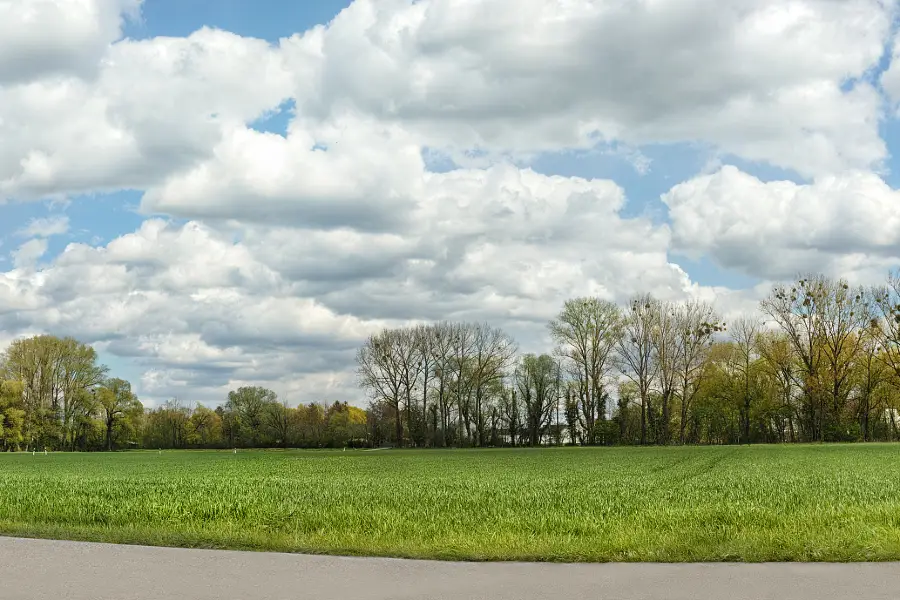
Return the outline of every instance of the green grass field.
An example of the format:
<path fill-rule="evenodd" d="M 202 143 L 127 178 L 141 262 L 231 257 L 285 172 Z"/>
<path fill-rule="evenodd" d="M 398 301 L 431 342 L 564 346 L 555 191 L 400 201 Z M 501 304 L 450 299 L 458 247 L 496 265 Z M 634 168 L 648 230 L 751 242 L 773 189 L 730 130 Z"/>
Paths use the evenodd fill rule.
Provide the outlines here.
<path fill-rule="evenodd" d="M 900 560 L 900 445 L 667 448 L 597 448 L 435 451 L 362 451 L 141 452 L 110 454 L 0 454 L 0 531 L 4 534 L 160 545 L 480 560 L 629 561 Z"/>

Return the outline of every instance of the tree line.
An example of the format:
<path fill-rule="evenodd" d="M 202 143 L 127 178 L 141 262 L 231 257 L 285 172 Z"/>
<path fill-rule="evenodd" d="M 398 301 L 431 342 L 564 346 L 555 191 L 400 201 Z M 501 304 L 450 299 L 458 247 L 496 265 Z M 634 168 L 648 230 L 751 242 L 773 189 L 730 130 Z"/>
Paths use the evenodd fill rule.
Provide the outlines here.
<path fill-rule="evenodd" d="M 158 408 L 145 409 L 127 381 L 109 376 L 107 367 L 99 363 L 95 349 L 74 339 L 41 335 L 15 340 L 0 357 L 0 451 L 36 450 L 75 451 L 153 448 L 342 447 L 367 444 L 366 411 L 344 403 L 312 403 L 291 408 L 272 391 L 262 387 L 242 387 L 230 392 L 225 402 L 213 410 L 198 403 L 192 407 L 174 398 Z"/>
<path fill-rule="evenodd" d="M 554 346 L 544 353 L 520 353 L 516 342 L 501 329 L 488 324 L 446 322 L 383 330 L 367 339 L 356 354 L 358 381 L 370 400 L 365 410 L 344 402 L 312 403 L 293 407 L 268 388 L 247 386 L 231 391 L 215 409 L 174 399 L 157 408 L 144 408 L 128 381 L 110 376 L 94 349 L 73 339 L 43 335 L 15 340 L 0 356 L 0 450 L 110 450 L 132 448 L 202 448 L 396 446 L 424 447 L 651 444 L 709 444 L 897 440 L 900 432 L 900 272 L 892 272 L 883 286 L 851 287 L 847 282 L 813 274 L 774 288 L 759 304 L 759 313 L 726 325 L 710 303 L 694 300 L 678 303 L 660 301 L 649 294 L 637 295 L 624 307 L 597 297 L 570 298 L 546 328 Z"/>
<path fill-rule="evenodd" d="M 891 272 L 884 285 L 851 287 L 846 281 L 813 274 L 776 286 L 759 304 L 759 314 L 724 323 L 711 303 L 694 300 L 677 303 L 660 301 L 649 294 L 637 295 L 624 308 L 595 296 L 570 299 L 547 325 L 554 347 L 543 354 L 519 353 L 515 341 L 500 329 L 487 324 L 447 322 L 384 330 L 370 337 L 357 352 L 358 382 L 371 398 L 367 411 L 370 444 L 424 447 L 565 444 L 596 445 L 629 444 L 712 444 L 898 440 L 900 421 L 900 272 Z"/>

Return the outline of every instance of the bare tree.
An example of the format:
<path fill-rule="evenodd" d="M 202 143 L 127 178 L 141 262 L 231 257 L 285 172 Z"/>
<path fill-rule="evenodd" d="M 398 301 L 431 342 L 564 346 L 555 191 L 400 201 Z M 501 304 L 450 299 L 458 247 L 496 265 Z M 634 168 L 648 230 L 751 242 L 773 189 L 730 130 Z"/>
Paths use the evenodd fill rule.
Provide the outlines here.
<path fill-rule="evenodd" d="M 470 324 L 455 324 L 453 327 L 451 357 L 453 366 L 455 402 L 457 410 L 457 444 L 461 444 L 463 439 L 462 430 L 465 426 L 468 441 L 471 440 L 471 415 L 472 392 L 474 381 L 472 374 L 472 355 L 475 344 L 474 326 Z"/>
<path fill-rule="evenodd" d="M 495 389 L 504 376 L 517 351 L 516 345 L 510 337 L 500 329 L 491 327 L 487 323 L 473 326 L 473 342 L 471 358 L 471 375 L 475 398 L 474 414 L 476 427 L 477 442 L 479 446 L 484 445 L 484 403 L 489 390 Z"/>
<path fill-rule="evenodd" d="M 827 368 L 825 372 L 827 388 L 831 401 L 826 414 L 828 428 L 835 431 L 842 421 L 852 389 L 854 366 L 859 356 L 865 339 L 864 332 L 870 325 L 873 313 L 865 291 L 861 288 L 851 288 L 846 280 L 827 281 L 826 293 L 822 305 L 822 335 Z"/>
<path fill-rule="evenodd" d="M 453 406 L 453 397 L 451 388 L 454 381 L 454 352 L 457 342 L 457 331 L 454 325 L 445 322 L 432 326 L 432 338 L 430 346 L 434 371 L 435 387 L 440 418 L 441 436 L 441 445 L 446 447 L 451 424 L 451 410 Z"/>
<path fill-rule="evenodd" d="M 401 357 L 403 353 L 403 338 L 398 330 L 383 329 L 379 334 L 371 336 L 357 352 L 358 378 L 360 385 L 369 391 L 375 400 L 383 400 L 392 407 L 396 416 L 395 423 L 395 432 L 397 445 L 402 447 L 403 435 L 400 406 L 404 389 L 403 368 Z"/>
<path fill-rule="evenodd" d="M 524 405 L 526 424 L 528 430 L 530 446 L 535 446 L 539 444 L 543 435 L 550 425 L 553 410 L 557 397 L 557 378 L 556 365 L 551 357 L 547 355 L 536 356 L 532 354 L 527 354 L 520 359 L 515 371 L 516 386 Z"/>
<path fill-rule="evenodd" d="M 872 323 L 873 309 L 862 288 L 851 289 L 846 281 L 829 279 L 820 275 L 800 279 L 789 291 L 782 287 L 778 288 L 762 304 L 763 309 L 776 321 L 789 336 L 804 368 L 804 392 L 813 422 L 814 437 L 824 442 L 827 431 L 839 436 L 837 431 L 851 393 L 852 375 L 864 338 L 860 333 Z"/>
<path fill-rule="evenodd" d="M 421 355 L 417 347 L 418 338 L 415 332 L 410 329 L 405 328 L 396 330 L 395 335 L 396 342 L 393 348 L 394 359 L 397 363 L 400 380 L 403 390 L 403 394 L 407 415 L 407 427 L 411 445 L 415 447 L 415 432 L 417 428 L 415 422 L 415 400 L 413 396 L 415 390 L 418 385 L 422 369 Z"/>
<path fill-rule="evenodd" d="M 589 444 L 594 443 L 595 423 L 598 419 L 605 420 L 607 409 L 605 405 L 606 391 L 606 379 L 613 362 L 613 354 L 622 334 L 622 317 L 619 309 L 614 303 L 597 298 L 583 297 L 566 301 L 561 312 L 548 326 L 552 337 L 557 345 L 556 353 L 564 359 L 567 370 L 575 382 L 578 391 L 580 414 Z"/>
<path fill-rule="evenodd" d="M 674 304 L 659 302 L 656 306 L 656 310 L 652 318 L 652 326 L 650 339 L 653 352 L 652 357 L 656 364 L 656 370 L 661 413 L 657 443 L 668 444 L 670 440 L 671 408 L 672 401 L 675 394 L 680 372 L 679 365 L 681 357 L 680 339 L 678 330 L 679 318 L 677 308 Z"/>
<path fill-rule="evenodd" d="M 740 318 L 734 322 L 731 328 L 731 337 L 736 351 L 734 355 L 735 359 L 734 368 L 739 378 L 741 401 L 741 428 L 743 442 L 750 443 L 750 413 L 753 396 L 751 388 L 753 374 L 751 369 L 756 357 L 756 340 L 759 333 L 760 325 L 758 321 L 747 318 Z"/>
<path fill-rule="evenodd" d="M 823 306 L 828 286 L 826 278 L 822 276 L 809 276 L 800 278 L 792 286 L 776 285 L 770 295 L 761 302 L 761 308 L 782 330 L 787 336 L 799 360 L 801 389 L 806 405 L 807 418 L 802 421 L 808 423 L 807 439 L 824 439 L 824 419 L 822 413 L 825 400 L 821 383 L 821 373 L 825 366 L 825 349 L 821 341 L 822 334 Z"/>
<path fill-rule="evenodd" d="M 511 445 L 516 447 L 518 434 L 521 428 L 521 424 L 522 420 L 520 403 L 515 388 L 505 388 L 501 403 L 501 407 L 502 415 L 509 433 Z"/>
<path fill-rule="evenodd" d="M 623 334 L 618 343 L 617 363 L 621 373 L 636 385 L 641 405 L 641 444 L 647 444 L 647 417 L 650 400 L 650 391 L 658 369 L 658 363 L 653 359 L 654 347 L 652 336 L 655 317 L 659 310 L 659 303 L 648 294 L 632 298 L 623 323 Z"/>
<path fill-rule="evenodd" d="M 428 410 L 429 381 L 433 378 L 435 367 L 440 358 L 435 351 L 437 343 L 436 336 L 438 328 L 432 325 L 418 325 L 412 332 L 418 369 L 422 379 L 422 412 L 421 429 L 419 437 L 423 445 L 427 444 L 428 432 L 427 422 Z"/>
<path fill-rule="evenodd" d="M 725 324 L 720 322 L 713 306 L 707 302 L 697 301 L 690 301 L 679 308 L 676 329 L 677 342 L 680 354 L 678 364 L 680 383 L 681 411 L 679 439 L 682 445 L 686 440 L 686 427 L 691 406 L 699 390 L 704 373 L 709 350 L 713 342 L 713 337 L 716 333 L 724 330 Z"/>
<path fill-rule="evenodd" d="M 863 441 L 869 441 L 871 437 L 871 415 L 879 407 L 879 392 L 890 378 L 889 359 L 884 359 L 885 352 L 882 343 L 882 331 L 877 319 L 872 319 L 870 326 L 860 332 L 861 346 L 855 369 L 854 386 L 857 390 L 857 413 Z"/>

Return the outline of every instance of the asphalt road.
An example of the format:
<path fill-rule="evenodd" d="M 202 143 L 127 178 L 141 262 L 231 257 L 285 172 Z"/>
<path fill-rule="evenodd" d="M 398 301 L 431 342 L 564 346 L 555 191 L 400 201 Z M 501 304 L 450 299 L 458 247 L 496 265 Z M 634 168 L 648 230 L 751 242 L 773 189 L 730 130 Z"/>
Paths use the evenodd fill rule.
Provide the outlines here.
<path fill-rule="evenodd" d="M 847 600 L 895 600 L 900 597 L 900 563 L 814 564 L 592 564 L 460 563 L 368 558 L 350 558 L 267 553 L 177 549 L 8 538 L 0 538 L 0 600 L 139 600 L 174 599 L 197 600 L 380 599 L 515 600 L 559 599 L 648 600 Z"/>

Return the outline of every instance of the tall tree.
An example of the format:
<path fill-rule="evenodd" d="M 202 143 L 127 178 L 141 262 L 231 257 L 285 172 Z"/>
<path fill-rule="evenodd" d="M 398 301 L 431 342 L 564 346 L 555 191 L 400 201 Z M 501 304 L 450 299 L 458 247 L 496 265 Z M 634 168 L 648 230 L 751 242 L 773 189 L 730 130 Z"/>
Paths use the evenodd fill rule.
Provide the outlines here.
<path fill-rule="evenodd" d="M 822 342 L 825 348 L 826 378 L 825 386 L 831 401 L 825 413 L 826 425 L 830 439 L 838 439 L 844 437 L 841 431 L 847 405 L 852 389 L 854 367 L 866 338 L 864 332 L 870 325 L 874 313 L 864 288 L 851 288 L 845 280 L 826 280 L 824 300 L 821 304 Z"/>
<path fill-rule="evenodd" d="M 546 354 L 538 356 L 531 354 L 526 354 L 521 359 L 515 371 L 516 386 L 524 405 L 526 425 L 528 432 L 530 446 L 536 446 L 540 444 L 542 436 L 549 427 L 552 416 L 552 412 L 558 393 L 556 387 L 558 382 L 556 364 L 552 357 Z"/>
<path fill-rule="evenodd" d="M 430 325 L 417 325 L 413 331 L 413 335 L 418 369 L 422 378 L 421 385 L 422 410 L 421 414 L 422 418 L 419 427 L 418 436 L 422 445 L 428 445 L 428 429 L 427 418 L 429 414 L 428 399 L 431 381 L 434 377 L 436 366 L 441 363 L 441 357 L 438 352 L 440 346 L 437 336 L 440 330 L 438 326 Z"/>
<path fill-rule="evenodd" d="M 0 448 L 7 450 L 18 450 L 24 441 L 24 422 L 25 414 L 23 396 L 24 387 L 20 381 L 13 381 L 0 379 Z"/>
<path fill-rule="evenodd" d="M 698 392 L 704 375 L 707 371 L 706 364 L 709 351 L 713 342 L 713 335 L 725 330 L 725 323 L 721 323 L 712 305 L 701 301 L 690 301 L 678 309 L 676 333 L 679 356 L 678 364 L 681 406 L 679 429 L 679 440 L 682 445 L 686 443 L 686 429 L 692 404 Z"/>
<path fill-rule="evenodd" d="M 277 402 L 277 394 L 273 391 L 261 386 L 244 386 L 229 392 L 225 408 L 238 416 L 239 430 L 243 438 L 252 446 L 258 446 L 260 442 L 267 406 Z"/>
<path fill-rule="evenodd" d="M 453 401 L 452 384 L 454 380 L 454 348 L 457 343 L 455 325 L 445 322 L 432 326 L 432 338 L 429 344 L 434 372 L 434 393 L 436 394 L 437 406 L 440 417 L 440 445 L 446 447 L 452 435 L 451 424 L 451 411 L 453 407 Z"/>
<path fill-rule="evenodd" d="M 295 427 L 296 417 L 296 413 L 288 404 L 286 400 L 279 401 L 275 400 L 266 404 L 264 416 L 266 424 L 270 428 L 274 435 L 275 442 L 286 448 L 291 444 Z"/>
<path fill-rule="evenodd" d="M 105 442 L 106 450 L 110 452 L 113 448 L 114 434 L 117 426 L 125 419 L 129 412 L 138 409 L 140 405 L 138 398 L 132 391 L 130 383 L 122 379 L 112 378 L 104 381 L 97 391 L 96 395 L 98 404 L 102 412 L 102 416 L 105 428 Z"/>
<path fill-rule="evenodd" d="M 632 299 L 623 322 L 623 334 L 619 339 L 617 346 L 617 362 L 620 372 L 636 386 L 641 407 L 641 430 L 640 441 L 642 445 L 647 443 L 647 420 L 651 388 L 658 372 L 658 362 L 654 360 L 653 329 L 661 304 L 650 295 L 641 295 Z"/>
<path fill-rule="evenodd" d="M 384 329 L 378 334 L 370 337 L 357 353 L 357 372 L 360 385 L 369 391 L 374 400 L 382 400 L 390 404 L 395 414 L 395 438 L 398 446 L 402 446 L 403 434 L 400 405 L 404 390 L 403 363 L 402 357 L 405 351 L 403 347 L 405 340 L 399 330 Z"/>
<path fill-rule="evenodd" d="M 659 418 L 657 443 L 666 444 L 670 443 L 671 407 L 679 380 L 682 351 L 679 345 L 681 339 L 679 335 L 679 315 L 677 307 L 671 303 L 657 302 L 652 317 L 651 336 L 652 358 L 656 364 L 655 368 L 658 385 L 660 414 Z"/>
<path fill-rule="evenodd" d="M 761 308 L 787 336 L 798 359 L 799 376 L 804 403 L 804 432 L 807 440 L 824 439 L 825 428 L 822 410 L 825 404 L 825 391 L 822 385 L 822 371 L 826 366 L 825 346 L 821 343 L 822 333 L 822 316 L 828 290 L 828 280 L 823 276 L 810 275 L 798 279 L 796 283 L 789 286 L 778 284 L 767 298 L 761 301 Z"/>
<path fill-rule="evenodd" d="M 516 353 L 517 348 L 512 338 L 500 329 L 492 327 L 486 324 L 472 326 L 473 334 L 473 340 L 470 364 L 475 403 L 474 410 L 477 444 L 482 447 L 485 443 L 485 418 L 487 413 L 485 409 L 485 403 L 491 396 L 491 392 L 499 392 L 499 385 Z"/>
<path fill-rule="evenodd" d="M 770 379 L 779 391 L 780 401 L 780 414 L 785 423 L 781 425 L 780 438 L 785 441 L 785 427 L 787 431 L 787 441 L 796 442 L 798 414 L 795 402 L 795 389 L 798 384 L 798 375 L 797 360 L 790 340 L 787 335 L 779 331 L 762 331 L 757 337 L 757 349 L 762 360 L 763 368 L 768 371 Z"/>
<path fill-rule="evenodd" d="M 620 310 L 614 303 L 595 297 L 581 297 L 566 301 L 561 312 L 548 326 L 552 337 L 557 346 L 556 353 L 563 358 L 566 368 L 577 386 L 581 416 L 589 443 L 594 443 L 595 421 L 606 419 L 607 408 L 605 404 L 606 392 L 606 379 L 613 362 L 613 354 L 622 334 L 622 319 Z"/>
<path fill-rule="evenodd" d="M 752 367 L 757 358 L 756 351 L 756 341 L 759 331 L 759 322 L 748 318 L 741 318 L 734 322 L 731 328 L 731 336 L 735 351 L 733 364 L 737 377 L 740 400 L 741 427 L 742 433 L 741 440 L 745 443 L 750 443 L 750 436 L 751 406 L 754 395 L 752 388 L 753 380 Z"/>
<path fill-rule="evenodd" d="M 510 443 L 514 448 L 517 444 L 517 441 L 522 421 L 521 408 L 516 388 L 505 388 L 501 402 L 501 409 L 502 413 L 510 439 Z"/>
<path fill-rule="evenodd" d="M 60 447 L 71 447 L 75 425 L 85 416 L 85 392 L 94 390 L 102 381 L 108 371 L 106 367 L 98 364 L 95 350 L 70 338 L 60 338 L 48 335 L 28 337 L 13 341 L 0 358 L 0 378 L 21 382 L 23 386 L 24 434 L 28 441 L 39 440 L 44 444 L 54 444 Z"/>
<path fill-rule="evenodd" d="M 453 329 L 451 353 L 450 353 L 454 379 L 452 386 L 454 395 L 454 400 L 457 410 L 457 431 L 455 435 L 458 444 L 462 443 L 463 437 L 462 433 L 465 426 L 467 440 L 471 443 L 471 416 L 472 393 L 474 381 L 472 363 L 472 355 L 474 350 L 475 340 L 474 326 L 470 324 L 456 324 Z"/>
<path fill-rule="evenodd" d="M 396 343 L 392 346 L 393 358 L 397 363 L 399 376 L 403 391 L 403 397 L 405 402 L 407 421 L 407 428 L 410 440 L 410 445 L 415 446 L 416 414 L 414 393 L 419 383 L 423 365 L 418 345 L 419 338 L 414 331 L 404 328 L 395 331 L 394 336 Z"/>
<path fill-rule="evenodd" d="M 872 424 L 871 416 L 879 407 L 880 391 L 890 379 L 889 362 L 883 358 L 885 351 L 881 344 L 881 337 L 877 320 L 873 319 L 869 326 L 860 332 L 861 344 L 859 356 L 854 366 L 853 382 L 857 392 L 857 414 L 862 442 L 871 440 Z"/>

